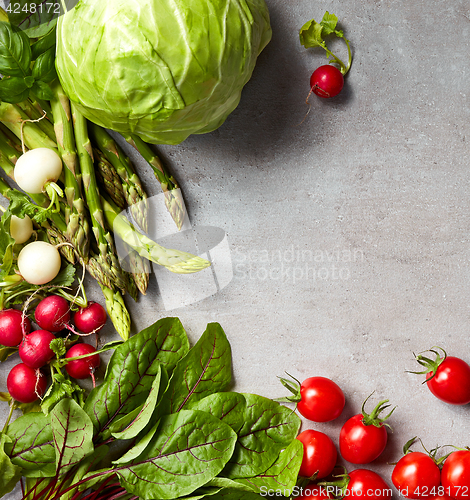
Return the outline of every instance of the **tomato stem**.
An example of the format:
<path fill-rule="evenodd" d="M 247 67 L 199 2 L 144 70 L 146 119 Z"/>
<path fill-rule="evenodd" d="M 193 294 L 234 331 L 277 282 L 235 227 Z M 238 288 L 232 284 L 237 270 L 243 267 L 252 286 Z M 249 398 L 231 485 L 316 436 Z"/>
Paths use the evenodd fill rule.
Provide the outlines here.
<path fill-rule="evenodd" d="M 278 377 L 283 386 L 287 388 L 294 396 L 290 396 L 281 398 L 274 399 L 274 401 L 279 402 L 296 403 L 301 400 L 300 390 L 301 384 L 296 378 L 289 374 L 290 373 L 285 372 L 294 382 L 286 378 Z"/>
<path fill-rule="evenodd" d="M 426 351 L 423 351 L 417 355 L 414 352 L 413 354 L 416 360 L 419 364 L 425 368 L 425 370 L 420 372 L 412 371 L 408 371 L 408 373 L 419 374 L 427 374 L 431 373 L 431 376 L 427 377 L 423 382 L 423 384 L 428 382 L 433 379 L 436 374 L 438 367 L 444 362 L 447 357 L 446 351 L 442 348 L 438 346 L 435 346 L 430 349 Z M 428 352 L 435 354 L 435 358 L 431 359 L 421 354 Z"/>
<path fill-rule="evenodd" d="M 380 415 L 383 411 L 391 406 L 390 404 L 385 404 L 389 402 L 388 399 L 380 401 L 369 415 L 365 411 L 365 406 L 367 402 L 373 393 L 367 397 L 362 406 L 362 410 L 361 410 L 363 417 L 362 421 L 365 426 L 372 425 L 379 428 L 385 425 L 391 429 L 390 425 L 385 422 L 392 414 L 396 408 L 396 406 L 384 417 L 380 419 Z"/>

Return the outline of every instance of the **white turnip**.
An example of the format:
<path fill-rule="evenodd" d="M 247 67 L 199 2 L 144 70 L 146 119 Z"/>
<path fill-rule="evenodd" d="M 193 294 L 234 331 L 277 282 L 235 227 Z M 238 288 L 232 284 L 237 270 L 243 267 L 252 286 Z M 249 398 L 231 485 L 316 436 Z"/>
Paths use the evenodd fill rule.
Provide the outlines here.
<path fill-rule="evenodd" d="M 54 183 L 59 179 L 62 171 L 62 160 L 54 150 L 46 148 L 36 148 L 28 151 L 19 157 L 15 165 L 14 172 L 14 177 L 16 182 L 22 189 L 28 193 L 37 194 L 46 192 L 49 184 Z"/>
<path fill-rule="evenodd" d="M 22 244 L 26 242 L 31 236 L 33 232 L 33 225 L 31 220 L 29 216 L 25 214 L 24 218 L 20 218 L 14 215 L 12 215 L 10 222 L 10 236 L 14 239 L 16 244 Z"/>
<path fill-rule="evenodd" d="M 61 264 L 61 259 L 60 254 L 56 247 L 47 242 L 39 241 L 35 241 L 24 246 L 20 252 L 18 258 L 18 266 L 20 273 L 25 280 L 30 283 L 36 285 L 42 285 L 47 283 L 56 277 L 60 270 Z"/>

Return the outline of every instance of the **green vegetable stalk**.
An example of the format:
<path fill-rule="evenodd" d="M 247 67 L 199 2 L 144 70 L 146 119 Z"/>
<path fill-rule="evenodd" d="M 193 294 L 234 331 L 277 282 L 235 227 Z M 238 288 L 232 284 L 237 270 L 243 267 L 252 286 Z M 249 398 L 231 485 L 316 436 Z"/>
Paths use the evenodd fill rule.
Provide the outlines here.
<path fill-rule="evenodd" d="M 126 307 L 122 293 L 119 291 L 114 291 L 110 288 L 100 284 L 101 289 L 105 299 L 107 312 L 116 330 L 123 340 L 127 340 L 129 338 L 131 329 L 131 319 L 128 311 Z"/>
<path fill-rule="evenodd" d="M 16 164 L 16 162 L 20 154 L 17 149 L 13 146 L 6 135 L 0 130 L 0 154 L 8 159 L 12 164 Z"/>
<path fill-rule="evenodd" d="M 169 212 L 179 229 L 183 226 L 185 213 L 184 208 L 184 203 L 179 186 L 176 180 L 167 170 L 158 156 L 147 143 L 146 143 L 139 137 L 135 135 L 131 135 L 126 137 L 127 142 L 137 149 L 152 169 L 156 178 L 160 182 L 165 198 L 165 203 Z"/>
<path fill-rule="evenodd" d="M 57 140 L 56 139 L 54 127 L 50 121 L 46 118 L 44 118 L 44 111 L 40 110 L 34 106 L 32 102 L 28 99 L 17 104 L 20 109 L 26 114 L 29 119 L 37 121 L 37 126 L 53 141 Z"/>
<path fill-rule="evenodd" d="M 148 227 L 147 214 L 148 210 L 147 195 L 144 190 L 137 174 L 129 159 L 107 131 L 97 125 L 90 122 L 89 127 L 90 135 L 107 160 L 111 163 L 121 180 L 121 184 L 123 192 L 132 215 L 137 224 L 144 232 L 148 232 Z"/>
<path fill-rule="evenodd" d="M 108 199 L 102 198 L 102 204 L 106 221 L 109 227 L 112 227 L 116 237 L 120 238 L 122 242 L 136 251 L 141 256 L 149 260 L 167 268 L 169 271 L 180 274 L 186 274 L 198 272 L 210 266 L 210 262 L 200 257 L 194 255 L 187 252 L 165 248 L 155 242 L 135 229 L 124 216 L 120 214 L 119 209 Z"/>
<path fill-rule="evenodd" d="M 127 203 L 122 186 L 121 179 L 113 165 L 106 159 L 99 149 L 94 148 L 93 153 L 95 160 L 95 170 L 98 181 L 112 200 L 121 210 L 125 210 L 127 207 Z"/>
<path fill-rule="evenodd" d="M 337 30 L 336 27 L 338 20 L 337 16 L 326 11 L 320 23 L 318 23 L 313 19 L 304 24 L 299 32 L 300 42 L 305 48 L 320 47 L 326 51 L 327 58 L 331 58 L 330 63 L 337 64 L 343 76 L 349 71 L 352 61 L 352 55 L 349 40 L 346 39 L 342 30 Z M 343 39 L 347 47 L 348 53 L 348 61 L 347 66 L 342 60 L 329 50 L 323 37 L 332 34 L 333 34 L 337 37 Z"/>
<path fill-rule="evenodd" d="M 114 241 L 112 236 L 106 227 L 94 169 L 91 144 L 88 136 L 87 123 L 85 119 L 78 111 L 72 102 L 72 110 L 77 150 L 79 158 L 85 195 L 91 218 L 92 227 L 98 249 L 98 253 L 95 259 L 90 259 L 90 264 L 94 269 L 101 268 L 102 272 L 95 271 L 94 275 L 102 285 L 112 288 L 114 290 L 119 289 L 124 292 L 126 291 L 126 280 L 120 267 L 119 262 L 115 253 Z"/>
<path fill-rule="evenodd" d="M 56 142 L 49 138 L 47 134 L 34 124 L 29 121 L 29 117 L 16 105 L 3 102 L 0 103 L 0 120 L 19 138 L 23 137 L 25 146 L 29 149 L 31 149 L 43 147 L 53 149 L 57 152 L 57 146 Z"/>
<path fill-rule="evenodd" d="M 64 172 L 65 192 L 67 203 L 66 215 L 67 229 L 67 237 L 74 245 L 81 259 L 86 262 L 88 258 L 90 241 L 89 236 L 90 228 L 88 215 L 82 192 L 80 165 L 77 156 L 70 104 L 59 83 L 57 81 L 52 88 L 55 97 L 51 102 L 52 111 L 54 119 L 54 129 L 60 155 L 63 161 L 65 168 Z"/>

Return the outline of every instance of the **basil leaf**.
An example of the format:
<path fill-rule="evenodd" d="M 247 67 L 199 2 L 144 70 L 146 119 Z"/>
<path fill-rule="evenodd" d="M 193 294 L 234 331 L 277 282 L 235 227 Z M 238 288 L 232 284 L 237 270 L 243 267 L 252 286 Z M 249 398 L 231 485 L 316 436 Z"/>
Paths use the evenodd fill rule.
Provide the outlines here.
<path fill-rule="evenodd" d="M 10 77 L 8 78 L 4 78 L 0 80 L 0 101 L 11 103 L 17 103 L 23 101 L 29 97 L 29 91 L 30 87 L 28 87 L 27 82 L 24 77 Z"/>
<path fill-rule="evenodd" d="M 187 405 L 187 409 L 204 411 L 218 418 L 232 428 L 236 433 L 240 430 L 244 422 L 246 403 L 245 399 L 243 395 L 235 392 L 220 392 L 208 396 L 198 401 L 191 402 Z"/>
<path fill-rule="evenodd" d="M 163 413 L 174 413 L 180 411 L 191 401 L 199 400 L 212 393 L 225 390 L 231 380 L 231 350 L 230 345 L 221 326 L 217 323 L 210 323 L 198 341 L 185 357 L 179 361 L 170 380 L 169 386 L 163 398 L 159 409 Z"/>
<path fill-rule="evenodd" d="M 94 449 L 92 441 L 93 433 L 93 426 L 89 417 L 75 401 L 67 398 L 60 401 L 51 412 L 51 424 L 54 443 L 56 451 L 56 469 L 62 473 L 66 472 L 83 459 L 93 453 Z"/>
<path fill-rule="evenodd" d="M 55 47 L 56 43 L 56 26 L 54 26 L 49 32 L 40 38 L 34 43 L 31 46 L 32 60 L 36 60 L 40 54 L 45 52 L 52 47 Z"/>
<path fill-rule="evenodd" d="M 25 77 L 30 74 L 31 52 L 29 40 L 28 36 L 15 26 L 7 22 L 0 22 L 0 74 L 7 76 Z"/>
<path fill-rule="evenodd" d="M 1 472 L 0 477 L 0 497 L 12 491 L 22 475 L 22 469 L 18 466 L 12 463 L 12 462 L 4 450 L 5 446 L 5 443 L 9 443 L 10 439 L 3 431 L 0 435 L 0 468 Z"/>
<path fill-rule="evenodd" d="M 280 453 L 278 458 L 271 467 L 262 474 L 257 476 L 243 479 L 236 479 L 235 482 L 251 487 L 255 492 L 266 495 L 267 490 L 276 491 L 282 491 L 285 496 L 290 496 L 296 484 L 300 467 L 302 462 L 303 454 L 303 445 L 299 440 L 294 439 L 289 446 Z"/>
<path fill-rule="evenodd" d="M 34 96 L 39 99 L 46 100 L 52 100 L 54 97 L 54 95 L 48 84 L 43 81 L 37 79 L 31 89 L 31 91 Z"/>
<path fill-rule="evenodd" d="M 85 402 L 84 409 L 91 417 L 96 432 L 101 432 L 106 429 L 115 421 L 145 402 L 161 363 L 167 371 L 172 371 L 177 362 L 189 350 L 189 342 L 179 318 L 164 318 L 137 334 L 121 345 L 117 347 L 108 364 L 104 381 L 100 386 L 92 390 Z"/>
<path fill-rule="evenodd" d="M 32 75 L 35 80 L 39 80 L 48 83 L 52 82 L 57 76 L 55 65 L 55 47 L 52 47 L 40 55 L 36 60 L 33 66 L 32 71 Z"/>
<path fill-rule="evenodd" d="M 236 441 L 236 435 L 230 427 L 206 412 L 183 410 L 176 414 L 168 415 L 162 418 L 157 433 L 140 456 L 129 464 L 116 467 L 114 471 L 120 478 L 121 485 L 129 492 L 143 498 L 169 499 L 187 495 L 206 483 L 220 472 L 231 455 Z"/>
<path fill-rule="evenodd" d="M 47 34 L 56 24 L 58 16 L 61 12 L 60 3 L 56 2 L 44 2 L 44 0 L 14 0 L 14 4 L 19 4 L 19 8 L 11 9 L 9 13 L 9 19 L 11 23 L 21 28 L 29 38 L 38 38 Z"/>
<path fill-rule="evenodd" d="M 238 441 L 233 454 L 222 475 L 233 479 L 248 477 L 253 477 L 264 472 L 274 463 L 282 449 L 287 447 L 297 435 L 301 423 L 300 419 L 292 410 L 264 397 L 252 394 L 244 394 L 247 403 L 244 419 L 244 423 L 238 434 Z"/>
<path fill-rule="evenodd" d="M 41 413 L 27 413 L 9 424 L 6 432 L 11 439 L 11 443 L 7 443 L 6 450 L 13 463 L 19 466 L 23 469 L 23 474 L 27 477 L 53 477 L 55 474 L 55 464 L 56 458 L 50 419 Z"/>

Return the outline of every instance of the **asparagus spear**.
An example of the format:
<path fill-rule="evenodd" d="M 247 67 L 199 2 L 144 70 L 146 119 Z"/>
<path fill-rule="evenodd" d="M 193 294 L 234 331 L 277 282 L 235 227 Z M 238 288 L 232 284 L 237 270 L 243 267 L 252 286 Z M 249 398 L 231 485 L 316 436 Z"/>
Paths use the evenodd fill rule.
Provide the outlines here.
<path fill-rule="evenodd" d="M 90 266 L 99 266 L 103 272 L 96 272 L 95 276 L 99 279 L 100 283 L 113 289 L 119 289 L 126 292 L 126 280 L 120 267 L 118 259 L 115 252 L 114 242 L 112 236 L 106 227 L 93 164 L 93 155 L 87 129 L 87 121 L 71 102 L 77 150 L 79 157 L 85 195 L 91 218 L 92 228 L 98 247 L 98 253 L 94 261 L 90 262 Z"/>
<path fill-rule="evenodd" d="M 114 326 L 123 339 L 126 340 L 130 334 L 130 316 L 127 310 L 122 296 L 119 291 L 113 289 L 114 283 L 107 287 L 99 283 L 106 301 L 108 313 Z M 51 222 L 45 226 L 50 243 L 55 245 L 67 241 L 64 235 L 66 231 L 67 227 L 64 217 L 59 213 L 54 213 L 51 217 Z M 75 263 L 75 250 L 69 245 L 61 245 L 60 251 L 65 258 L 71 263 Z M 0 192 L 6 199 L 10 198 L 11 194 L 14 190 L 0 177 Z M 47 202 L 46 197 L 41 194 L 31 196 L 39 206 Z M 14 167 L 11 163 L 0 157 L 0 165 L 6 172 Z M 96 260 L 96 255 L 92 255 L 90 261 Z M 89 264 L 86 268 L 92 275 Z M 99 282 L 97 276 L 92 276 Z M 99 272 L 103 272 L 100 267 Z"/>
<path fill-rule="evenodd" d="M 50 148 L 56 150 L 57 146 L 56 142 L 51 139 L 38 127 L 33 123 L 30 122 L 28 117 L 17 105 L 1 102 L 0 105 L 0 119 L 6 127 L 12 131 L 18 138 L 22 138 L 22 124 L 24 121 L 23 128 L 23 136 L 25 145 L 28 149 L 32 149 L 40 147 Z"/>
<path fill-rule="evenodd" d="M 125 340 L 129 339 L 130 334 L 131 320 L 122 295 L 119 291 L 114 291 L 110 288 L 104 287 L 100 284 L 106 303 L 107 312 L 114 326 L 121 337 Z"/>
<path fill-rule="evenodd" d="M 18 153 L 22 154 L 23 151 L 22 148 L 21 142 L 15 134 L 2 123 L 0 121 L 0 131 L 2 132 L 6 139 L 9 145 L 15 149 Z"/>
<path fill-rule="evenodd" d="M 90 134 L 97 146 L 109 162 L 113 165 L 121 180 L 123 192 L 130 209 L 132 216 L 140 228 L 146 233 L 148 229 L 147 214 L 148 209 L 147 196 L 143 188 L 139 178 L 129 159 L 107 131 L 95 124 L 89 123 Z"/>
<path fill-rule="evenodd" d="M 21 154 L 12 144 L 9 138 L 0 130 L 0 149 L 4 156 L 5 156 L 15 165 L 17 160 Z"/>
<path fill-rule="evenodd" d="M 94 147 L 93 152 L 95 159 L 96 175 L 98 180 L 108 195 L 121 210 L 125 210 L 127 207 L 127 202 L 122 187 L 121 180 L 114 167 L 106 158 L 99 149 L 95 148 Z"/>
<path fill-rule="evenodd" d="M 57 141 L 59 153 L 63 161 L 65 167 L 64 171 L 65 193 L 68 206 L 66 211 L 67 233 L 67 237 L 74 245 L 84 262 L 88 261 L 89 243 L 89 233 L 90 229 L 87 210 L 83 198 L 81 180 L 80 166 L 78 161 L 70 107 L 70 103 L 58 81 L 52 88 L 54 94 L 54 98 L 51 102 L 52 111 L 54 120 L 54 129 Z"/>
<path fill-rule="evenodd" d="M 26 114 L 29 119 L 34 120 L 38 120 L 37 123 L 38 127 L 53 141 L 55 141 L 55 137 L 54 128 L 52 124 L 49 120 L 44 117 L 44 111 L 40 110 L 32 104 L 28 99 L 17 104 L 18 107 Z"/>
<path fill-rule="evenodd" d="M 141 256 L 133 249 L 123 243 L 123 249 L 128 257 L 128 262 L 124 265 L 121 266 L 128 271 L 133 282 L 140 293 L 145 295 L 148 287 L 149 281 L 150 265 L 149 261 Z M 128 270 L 125 266 L 128 265 Z"/>
<path fill-rule="evenodd" d="M 184 204 L 179 186 L 176 180 L 167 170 L 160 159 L 150 146 L 139 137 L 135 135 L 131 135 L 126 137 L 127 142 L 137 149 L 153 170 L 155 176 L 160 183 L 165 196 L 165 203 L 168 210 L 179 229 L 182 227 L 185 215 Z"/>
<path fill-rule="evenodd" d="M 120 238 L 125 244 L 132 248 L 141 256 L 149 260 L 165 267 L 172 272 L 180 274 L 186 274 L 198 272 L 210 266 L 210 262 L 202 258 L 186 252 L 172 249 L 166 249 L 149 238 L 136 230 L 129 222 L 119 211 L 112 201 L 102 196 L 101 200 L 107 224 L 112 227 L 116 237 Z"/>

